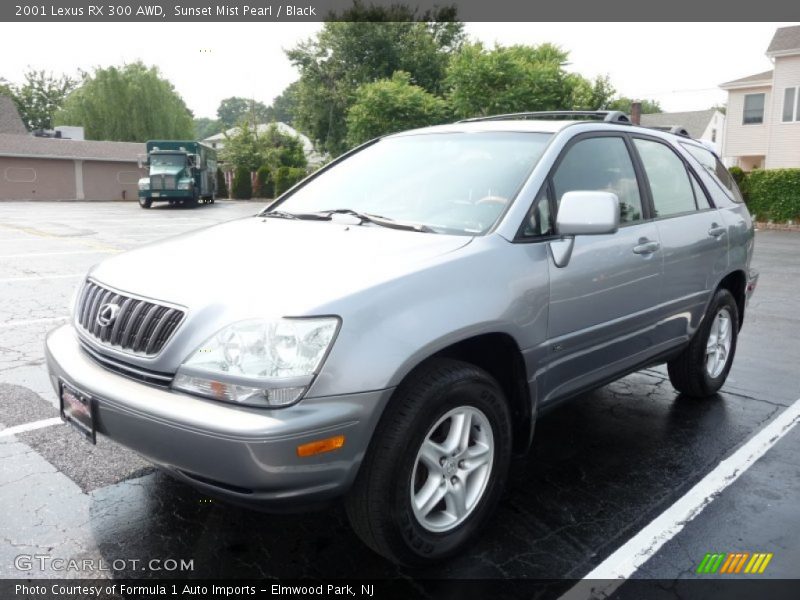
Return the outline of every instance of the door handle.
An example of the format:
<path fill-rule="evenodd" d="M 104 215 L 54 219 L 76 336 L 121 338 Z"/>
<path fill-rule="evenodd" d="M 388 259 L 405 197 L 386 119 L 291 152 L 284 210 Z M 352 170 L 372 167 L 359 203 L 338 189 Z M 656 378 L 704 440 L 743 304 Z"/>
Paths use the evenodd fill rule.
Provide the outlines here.
<path fill-rule="evenodd" d="M 718 238 L 726 233 L 726 228 L 719 226 L 715 223 L 712 223 L 712 225 L 708 232 L 709 236 L 713 237 Z"/>
<path fill-rule="evenodd" d="M 653 253 L 657 251 L 660 247 L 660 243 L 655 241 L 650 241 L 645 238 L 639 240 L 639 244 L 633 248 L 633 253 L 640 255 L 648 255 Z"/>

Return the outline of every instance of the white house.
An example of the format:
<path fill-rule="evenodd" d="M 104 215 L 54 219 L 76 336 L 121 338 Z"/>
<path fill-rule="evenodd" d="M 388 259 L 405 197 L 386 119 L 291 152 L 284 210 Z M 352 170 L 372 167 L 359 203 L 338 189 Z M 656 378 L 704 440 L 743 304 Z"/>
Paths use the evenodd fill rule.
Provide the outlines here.
<path fill-rule="evenodd" d="M 712 108 L 707 110 L 642 114 L 640 122 L 642 126 L 660 128 L 671 128 L 677 126 L 684 127 L 692 138 L 707 141 L 720 153 L 722 148 L 725 124 L 725 116 L 721 111 Z"/>
<path fill-rule="evenodd" d="M 729 165 L 736 165 L 747 171 L 757 168 L 800 168 L 800 26 L 777 28 L 766 54 L 775 67 L 771 70 L 752 75 L 722 84 L 721 88 L 728 91 L 727 117 L 722 153 Z"/>
<path fill-rule="evenodd" d="M 324 163 L 325 157 L 316 151 L 310 139 L 290 126 L 282 122 L 275 122 L 274 124 L 282 133 L 299 138 L 302 144 L 306 158 L 310 166 L 316 166 Z M 223 133 L 219 133 L 203 140 L 204 143 L 218 150 L 224 148 L 226 138 L 235 135 L 238 131 L 238 127 L 234 127 Z M 264 134 L 273 123 L 266 124 L 259 124 L 256 129 L 258 134 Z"/>

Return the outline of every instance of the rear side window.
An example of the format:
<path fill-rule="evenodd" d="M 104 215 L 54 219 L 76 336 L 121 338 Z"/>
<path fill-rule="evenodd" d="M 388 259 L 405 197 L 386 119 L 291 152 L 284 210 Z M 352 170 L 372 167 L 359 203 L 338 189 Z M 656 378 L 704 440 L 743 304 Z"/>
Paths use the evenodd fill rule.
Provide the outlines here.
<path fill-rule="evenodd" d="M 744 201 L 740 191 L 735 181 L 727 169 L 718 158 L 710 151 L 695 145 L 680 143 L 687 150 L 713 178 L 718 185 L 720 186 L 733 201 L 740 203 Z"/>
<path fill-rule="evenodd" d="M 639 154 L 650 185 L 656 218 L 688 212 L 696 211 L 695 196 L 688 173 L 683 162 L 674 151 L 663 143 L 642 139 L 634 139 L 634 144 Z"/>
<path fill-rule="evenodd" d="M 642 204 L 634 168 L 624 140 L 619 137 L 596 137 L 580 140 L 569 148 L 559 164 L 552 178 L 556 200 L 559 204 L 564 194 L 571 191 L 603 191 L 615 193 L 619 197 L 620 207 L 620 223 L 636 221 L 642 219 Z"/>

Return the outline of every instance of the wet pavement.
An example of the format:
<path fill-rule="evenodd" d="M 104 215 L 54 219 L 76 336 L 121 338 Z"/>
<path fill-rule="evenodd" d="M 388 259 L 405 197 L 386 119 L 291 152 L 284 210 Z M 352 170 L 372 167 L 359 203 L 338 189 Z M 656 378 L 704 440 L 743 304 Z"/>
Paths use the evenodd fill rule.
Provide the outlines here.
<path fill-rule="evenodd" d="M 0 577 L 209 577 L 346 578 L 351 577 L 580 578 L 674 502 L 732 452 L 800 396 L 799 357 L 800 233 L 758 232 L 755 261 L 762 275 L 742 332 L 736 360 L 727 385 L 717 397 L 699 402 L 677 396 L 661 368 L 642 371 L 553 410 L 538 421 L 534 449 L 526 462 L 518 464 L 506 495 L 485 534 L 463 555 L 430 571 L 403 571 L 366 549 L 351 531 L 340 507 L 308 514 L 273 516 L 219 503 L 155 470 L 135 455 L 102 439 L 95 448 L 63 424 L 0 437 L 0 548 Z M 56 398 L 46 377 L 42 348 L 44 333 L 64 320 L 73 290 L 90 265 L 108 255 L 169 235 L 256 212 L 258 205 L 224 202 L 191 210 L 165 207 L 142 212 L 134 203 L 0 203 L 0 423 L 7 428 L 58 416 Z M 707 551 L 754 550 L 776 553 L 767 575 L 796 578 L 800 555 L 800 428 L 794 429 L 639 570 L 637 576 L 667 580 L 690 576 Z M 62 558 L 125 560 L 125 566 L 114 571 L 67 573 L 35 567 L 17 570 L 15 556 L 40 553 Z M 153 560 L 192 560 L 192 571 L 161 571 Z"/>

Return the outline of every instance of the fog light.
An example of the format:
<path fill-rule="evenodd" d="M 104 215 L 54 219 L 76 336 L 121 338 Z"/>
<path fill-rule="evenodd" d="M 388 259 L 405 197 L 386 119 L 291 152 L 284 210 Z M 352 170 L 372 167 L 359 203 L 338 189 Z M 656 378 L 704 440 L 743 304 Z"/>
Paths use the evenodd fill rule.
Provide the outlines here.
<path fill-rule="evenodd" d="M 341 435 L 336 436 L 304 444 L 297 447 L 297 455 L 300 457 L 308 457 L 337 450 L 343 446 L 345 442 L 345 436 Z"/>

